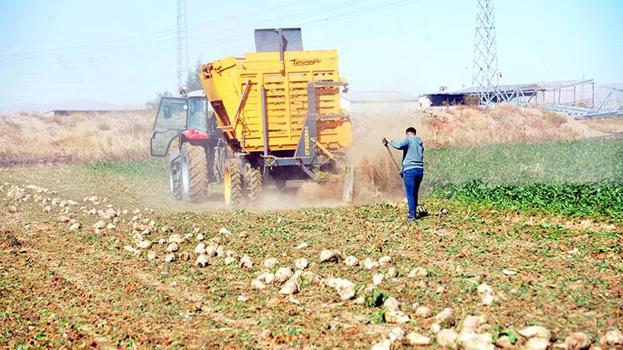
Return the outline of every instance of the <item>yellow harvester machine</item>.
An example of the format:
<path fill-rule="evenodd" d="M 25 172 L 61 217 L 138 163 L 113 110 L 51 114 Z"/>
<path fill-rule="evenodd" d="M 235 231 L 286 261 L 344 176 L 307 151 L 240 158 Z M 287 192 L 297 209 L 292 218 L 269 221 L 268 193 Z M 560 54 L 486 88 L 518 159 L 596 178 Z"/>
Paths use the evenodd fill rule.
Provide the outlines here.
<path fill-rule="evenodd" d="M 151 145 L 153 155 L 166 155 L 173 140 L 178 139 L 179 153 L 174 152 L 171 157 L 171 189 L 174 197 L 195 201 L 207 197 L 209 182 L 222 182 L 224 186 L 224 199 L 227 205 L 234 206 L 244 201 L 253 202 L 259 200 L 265 183 L 270 182 L 280 187 L 306 179 L 316 180 L 325 179 L 327 174 L 341 175 L 344 182 L 343 200 L 352 199 L 353 170 L 343 162 L 344 149 L 352 143 L 351 117 L 340 108 L 340 91 L 346 89 L 347 83 L 339 77 L 337 50 L 303 51 L 300 29 L 264 29 L 255 31 L 256 52 L 248 53 L 243 57 L 227 57 L 201 66 L 200 79 L 204 91 L 191 93 L 181 98 L 163 98 L 156 119 Z M 171 101 L 179 113 L 177 127 L 172 128 Z"/>

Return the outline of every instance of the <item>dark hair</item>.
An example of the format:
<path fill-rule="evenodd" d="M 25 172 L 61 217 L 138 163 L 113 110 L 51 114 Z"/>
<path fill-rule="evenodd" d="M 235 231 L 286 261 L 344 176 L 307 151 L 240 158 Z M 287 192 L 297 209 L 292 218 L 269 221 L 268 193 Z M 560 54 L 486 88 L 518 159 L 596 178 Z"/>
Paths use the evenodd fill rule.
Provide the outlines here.
<path fill-rule="evenodd" d="M 406 133 L 412 132 L 410 133 L 416 134 L 416 129 L 413 127 L 409 127 L 406 129 Z"/>

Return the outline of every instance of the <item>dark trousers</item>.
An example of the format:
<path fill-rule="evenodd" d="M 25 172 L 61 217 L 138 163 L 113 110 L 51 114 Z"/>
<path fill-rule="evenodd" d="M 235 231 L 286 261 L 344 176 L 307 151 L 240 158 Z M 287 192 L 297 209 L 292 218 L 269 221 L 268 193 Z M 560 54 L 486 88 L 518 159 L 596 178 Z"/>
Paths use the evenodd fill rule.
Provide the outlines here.
<path fill-rule="evenodd" d="M 419 168 L 415 168 L 413 169 L 409 169 L 403 172 L 403 177 L 405 188 L 409 209 L 409 218 L 416 218 L 416 210 L 418 203 L 418 196 L 419 188 L 423 178 L 423 170 Z"/>

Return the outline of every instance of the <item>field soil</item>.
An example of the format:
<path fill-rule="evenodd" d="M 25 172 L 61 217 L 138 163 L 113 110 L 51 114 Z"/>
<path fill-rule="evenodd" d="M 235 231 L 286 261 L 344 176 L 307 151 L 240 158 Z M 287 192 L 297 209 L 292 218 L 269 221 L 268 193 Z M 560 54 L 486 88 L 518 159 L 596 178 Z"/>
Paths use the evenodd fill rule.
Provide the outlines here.
<path fill-rule="evenodd" d="M 309 186 L 298 192 L 269 192 L 261 208 L 223 209 L 217 187 L 206 204 L 186 204 L 170 199 L 167 160 L 147 158 L 152 114 L 91 115 L 47 118 L 25 115 L 0 118 L 0 179 L 0 348 L 349 348 L 388 348 L 535 349 L 614 349 L 623 347 L 623 210 L 618 206 L 623 180 L 623 142 L 612 123 L 581 122 L 544 111 L 501 106 L 490 110 L 466 107 L 395 117 L 393 124 L 355 115 L 355 148 L 349 159 L 358 166 L 358 202 L 348 206 L 326 199 L 336 192 L 329 188 Z M 379 141 L 384 136 L 399 138 L 408 125 L 416 126 L 426 145 L 426 171 L 421 202 L 429 214 L 413 223 L 405 222 L 406 208 L 400 192 L 400 181 Z M 587 194 L 600 202 L 575 200 Z M 485 190 L 499 197 L 481 198 Z"/>
<path fill-rule="evenodd" d="M 622 222 L 613 218 L 570 217 L 501 209 L 430 198 L 424 200 L 430 215 L 412 224 L 404 223 L 405 205 L 401 202 L 385 202 L 347 207 L 259 211 L 194 210 L 192 206 L 172 211 L 179 204 L 165 197 L 166 186 L 156 187 L 167 178 L 149 181 L 135 174 L 155 171 L 151 163 L 135 163 L 134 168 L 75 165 L 16 167 L 0 171 L 0 338 L 0 346 L 9 348 L 142 347 L 362 348 L 389 341 L 394 348 L 409 347 L 409 342 L 397 328 L 429 338 L 427 348 L 438 348 L 448 332 L 483 335 L 479 346 L 490 346 L 494 340 L 512 338 L 516 348 L 528 343 L 529 326 L 545 327 L 553 344 L 562 344 L 572 332 L 582 332 L 590 342 L 606 344 L 606 334 L 614 335 L 623 323 Z M 283 294 L 284 281 L 257 282 L 263 272 L 289 277 L 295 272 L 295 294 Z M 342 297 L 332 277 L 351 281 L 352 296 Z M 201 249 L 209 250 L 205 268 L 195 265 Z M 146 198 L 159 199 L 160 208 L 145 207 Z M 322 263 L 323 249 L 339 255 Z"/>

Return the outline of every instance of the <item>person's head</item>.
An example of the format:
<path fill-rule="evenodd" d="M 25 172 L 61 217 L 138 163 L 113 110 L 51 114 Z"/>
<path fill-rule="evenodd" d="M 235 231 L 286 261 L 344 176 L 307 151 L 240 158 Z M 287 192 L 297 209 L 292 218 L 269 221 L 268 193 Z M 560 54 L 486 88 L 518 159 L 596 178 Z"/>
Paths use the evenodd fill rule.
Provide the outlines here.
<path fill-rule="evenodd" d="M 416 135 L 416 129 L 413 127 L 409 127 L 406 129 L 406 133 L 407 137 L 411 137 Z"/>

